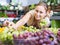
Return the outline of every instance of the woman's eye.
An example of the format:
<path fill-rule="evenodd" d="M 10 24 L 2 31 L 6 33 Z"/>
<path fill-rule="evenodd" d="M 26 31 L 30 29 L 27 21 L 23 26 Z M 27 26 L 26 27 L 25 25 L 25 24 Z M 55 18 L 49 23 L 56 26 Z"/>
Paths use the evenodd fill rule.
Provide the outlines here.
<path fill-rule="evenodd" d="M 38 10 L 35 11 L 38 12 Z"/>
<path fill-rule="evenodd" d="M 40 13 L 43 13 L 41 10 Z"/>

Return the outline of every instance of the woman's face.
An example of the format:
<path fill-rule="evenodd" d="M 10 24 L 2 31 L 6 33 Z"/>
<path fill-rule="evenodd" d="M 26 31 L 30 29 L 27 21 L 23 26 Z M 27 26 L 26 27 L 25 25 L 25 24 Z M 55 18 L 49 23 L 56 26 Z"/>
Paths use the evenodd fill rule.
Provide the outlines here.
<path fill-rule="evenodd" d="M 35 9 L 36 12 L 35 17 L 36 20 L 39 20 L 45 17 L 47 13 L 45 8 L 43 7 L 45 6 L 37 6 Z"/>

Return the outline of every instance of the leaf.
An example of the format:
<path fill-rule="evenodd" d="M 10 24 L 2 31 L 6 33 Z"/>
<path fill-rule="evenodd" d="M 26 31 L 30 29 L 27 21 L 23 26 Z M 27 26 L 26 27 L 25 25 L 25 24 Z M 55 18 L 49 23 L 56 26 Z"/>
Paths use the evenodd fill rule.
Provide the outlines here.
<path fill-rule="evenodd" d="M 52 28 L 56 28 L 57 27 L 56 24 L 55 20 L 52 20 L 51 22 L 51 26 Z"/>

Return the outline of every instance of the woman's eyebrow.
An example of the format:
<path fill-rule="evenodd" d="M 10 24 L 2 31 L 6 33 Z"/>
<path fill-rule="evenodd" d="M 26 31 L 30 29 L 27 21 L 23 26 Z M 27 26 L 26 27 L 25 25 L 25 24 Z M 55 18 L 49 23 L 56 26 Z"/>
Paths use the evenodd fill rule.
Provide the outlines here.
<path fill-rule="evenodd" d="M 38 10 L 35 11 L 38 12 Z"/>

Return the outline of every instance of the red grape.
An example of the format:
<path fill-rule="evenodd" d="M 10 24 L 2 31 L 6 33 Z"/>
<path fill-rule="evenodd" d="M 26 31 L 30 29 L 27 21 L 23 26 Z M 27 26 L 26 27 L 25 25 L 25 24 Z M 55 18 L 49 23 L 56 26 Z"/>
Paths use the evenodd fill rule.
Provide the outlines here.
<path fill-rule="evenodd" d="M 24 38 L 22 34 L 19 34 L 18 37 L 18 39 L 23 39 Z"/>
<path fill-rule="evenodd" d="M 13 38 L 16 39 L 18 38 L 16 34 L 13 34 Z"/>

